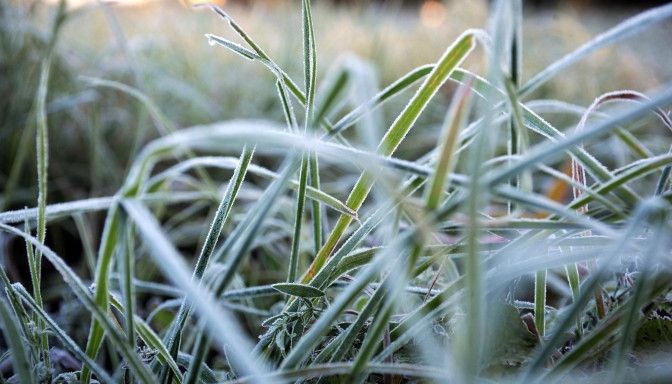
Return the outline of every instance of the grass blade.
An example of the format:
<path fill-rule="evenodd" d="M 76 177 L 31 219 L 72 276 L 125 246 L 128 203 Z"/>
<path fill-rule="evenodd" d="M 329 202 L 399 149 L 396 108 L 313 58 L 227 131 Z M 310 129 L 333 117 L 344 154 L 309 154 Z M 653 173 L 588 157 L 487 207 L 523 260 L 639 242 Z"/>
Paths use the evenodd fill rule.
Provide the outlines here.
<path fill-rule="evenodd" d="M 312 298 L 321 297 L 325 296 L 325 292 L 309 285 L 292 283 L 278 283 L 272 285 L 273 289 L 285 294 L 294 296 L 302 298 Z"/>
<path fill-rule="evenodd" d="M 38 196 L 37 237 L 40 242 L 44 244 L 46 236 L 46 215 L 48 176 L 49 148 L 48 129 L 46 111 L 46 103 L 49 75 L 51 64 L 51 58 L 49 57 L 43 61 L 40 74 L 40 81 L 37 96 L 37 122 L 36 145 L 37 160 Z M 41 280 L 41 254 L 38 250 L 34 255 L 31 271 L 33 286 L 33 294 L 39 306 L 42 307 Z M 50 367 L 49 349 L 47 333 L 37 331 L 41 339 L 39 350 L 46 367 Z M 40 319 L 37 324 L 38 329 L 43 329 L 44 325 Z"/>
<path fill-rule="evenodd" d="M 305 195 L 308 173 L 308 160 L 307 155 L 303 154 L 301 161 L 301 165 L 299 173 L 299 187 L 297 196 L 295 217 L 293 234 L 288 269 L 287 282 L 291 283 L 295 281 L 298 274 L 298 268 L 302 222 L 303 222 Z"/>
<path fill-rule="evenodd" d="M 656 24 L 664 21 L 672 16 L 672 3 L 648 10 L 630 18 L 596 37 L 569 54 L 552 64 L 529 80 L 520 90 L 521 97 L 531 93 L 551 78 L 562 70 L 574 64 L 586 56 L 608 45 L 615 43 L 639 32 Z"/>
<path fill-rule="evenodd" d="M 213 291 L 215 297 L 220 297 L 224 292 L 234 275 L 236 268 L 248 250 L 263 221 L 286 184 L 290 176 L 295 172 L 299 165 L 299 162 L 295 155 L 291 154 L 280 167 L 283 169 L 281 176 L 271 184 L 260 201 L 255 210 L 251 211 L 249 217 L 251 222 L 239 224 L 243 229 L 239 235 L 237 240 L 228 253 L 227 267 L 225 273 L 218 280 Z M 200 375 L 200 371 L 202 363 L 205 357 L 205 353 L 211 344 L 209 338 L 201 329 L 196 338 L 192 355 L 192 361 L 185 376 L 185 383 L 195 383 Z M 240 371 L 243 374 L 256 374 L 257 372 L 248 369 Z"/>
<path fill-rule="evenodd" d="M 0 298 L 0 318 L 3 324 L 2 332 L 7 343 L 11 351 L 12 364 L 20 382 L 29 383 L 34 383 L 33 372 L 26 348 L 24 337 L 20 331 L 19 321 L 4 298 Z"/>
<path fill-rule="evenodd" d="M 466 122 L 469 112 L 470 99 L 469 96 L 470 87 L 468 85 L 460 88 L 453 98 L 449 112 L 447 113 L 442 134 L 441 145 L 439 152 L 439 157 L 436 162 L 435 170 L 429 184 L 429 189 L 427 190 L 426 207 L 428 211 L 432 211 L 438 208 L 440 201 L 446 188 L 446 180 L 449 174 L 453 173 L 457 160 L 457 149 L 459 133 Z"/>
<path fill-rule="evenodd" d="M 254 148 L 244 147 L 232 178 L 227 186 L 226 192 L 217 209 L 199 256 L 193 274 L 192 279 L 196 282 L 201 279 L 215 250 L 216 245 L 228 218 L 241 186 L 244 180 L 254 152 Z M 188 318 L 190 310 L 190 305 L 186 299 L 182 303 L 179 310 L 170 332 L 167 336 L 166 343 L 173 359 L 177 359 L 180 343 L 182 330 Z M 170 375 L 168 374 L 168 382 L 170 382 Z"/>
<path fill-rule="evenodd" d="M 108 211 L 104 226 L 103 233 L 98 253 L 96 272 L 94 278 L 96 284 L 95 289 L 95 306 L 106 313 L 109 307 L 109 275 L 114 253 L 120 236 L 121 226 L 121 215 L 117 201 L 113 202 Z M 92 315 L 91 324 L 87 340 L 86 353 L 91 359 L 95 359 L 98 353 L 106 331 L 100 321 Z M 88 384 L 90 380 L 90 372 L 87 366 L 82 366 L 81 383 Z"/>

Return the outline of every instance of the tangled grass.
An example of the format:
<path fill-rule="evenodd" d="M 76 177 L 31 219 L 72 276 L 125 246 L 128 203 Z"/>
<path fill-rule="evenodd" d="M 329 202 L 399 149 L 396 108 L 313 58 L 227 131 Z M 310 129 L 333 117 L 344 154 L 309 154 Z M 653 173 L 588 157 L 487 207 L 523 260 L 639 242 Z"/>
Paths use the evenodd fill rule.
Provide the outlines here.
<path fill-rule="evenodd" d="M 671 272 L 670 152 L 655 153 L 639 136 L 660 129 L 664 141 L 672 124 L 666 109 L 672 102 L 672 86 L 653 90 L 613 90 L 586 108 L 558 100 L 528 100 L 535 90 L 597 50 L 621 41 L 672 17 L 672 4 L 651 9 L 614 26 L 522 83 L 524 46 L 522 0 L 494 2 L 487 30 L 469 29 L 457 38 L 434 63 L 417 67 L 380 91 L 375 67 L 352 55 L 337 61 L 318 85 L 314 23 L 310 0 L 301 0 L 304 79 L 296 81 L 233 19 L 218 7 L 210 7 L 238 36 L 240 43 L 209 33 L 206 40 L 270 71 L 276 82 L 268 86 L 284 112 L 284 124 L 270 120 L 236 120 L 178 129 L 146 94 L 128 84 L 95 78 L 84 79 L 93 86 L 112 88 L 139 101 L 161 136 L 143 146 L 143 133 L 134 141 L 139 147 L 115 195 L 48 205 L 51 142 L 46 103 L 53 60 L 52 50 L 42 62 L 34 105 L 38 207 L 0 213 L 1 236 L 25 241 L 25 253 L 5 254 L 1 275 L 6 294 L 0 300 L 2 332 L 6 345 L 2 356 L 3 382 L 140 382 L 144 383 L 285 382 L 363 382 L 598 381 L 669 380 Z M 439 132 L 429 129 L 414 161 L 398 157 L 397 150 L 412 131 L 423 131 L 419 118 L 447 82 L 458 83 Z M 63 220 L 73 220 L 84 249 L 92 284 L 46 243 L 49 227 Z M 30 289 L 10 279 L 8 257 L 25 257 L 30 274 Z M 379 107 L 415 88 L 391 123 L 386 122 Z M 104 210 L 104 224 L 96 253 L 88 216 Z M 544 118 L 545 113 L 571 115 L 575 122 L 563 131 Z M 65 284 L 59 309 L 46 306 L 49 290 Z M 43 258 L 60 276 L 60 283 L 43 281 Z M 482 55 L 481 74 L 469 69 L 466 60 L 476 50 Z M 594 154 L 602 144 L 616 147 L 606 161 Z M 78 304 L 68 324 L 66 303 L 73 294 Z M 53 30 L 54 40 L 66 11 L 61 6 Z M 187 251 L 198 254 L 193 265 L 183 256 Z"/>

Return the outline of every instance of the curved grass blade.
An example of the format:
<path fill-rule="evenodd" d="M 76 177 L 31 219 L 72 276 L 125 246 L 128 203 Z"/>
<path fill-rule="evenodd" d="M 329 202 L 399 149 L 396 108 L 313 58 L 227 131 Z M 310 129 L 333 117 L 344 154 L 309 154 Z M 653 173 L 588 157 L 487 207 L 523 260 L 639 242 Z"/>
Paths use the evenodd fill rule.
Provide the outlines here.
<path fill-rule="evenodd" d="M 313 223 L 314 251 L 316 255 L 322 245 L 323 231 L 323 216 L 322 207 L 316 199 L 312 199 L 311 212 L 311 219 Z M 314 190 L 319 191 L 321 187 L 319 169 L 319 162 L 317 153 L 310 154 L 309 163 L 309 181 L 310 187 Z"/>
<path fill-rule="evenodd" d="M 525 124 L 531 130 L 547 138 L 552 142 L 556 142 L 565 138 L 565 135 L 530 109 L 524 104 L 520 104 Z M 609 170 L 592 155 L 579 146 L 572 148 L 568 148 L 569 153 L 578 160 L 594 178 L 600 181 L 604 181 L 613 177 Z M 464 82 L 468 79 L 474 79 L 474 87 L 479 91 L 475 92 L 487 100 L 489 100 L 494 104 L 493 95 L 502 94 L 502 91 L 494 87 L 486 80 L 481 78 L 475 77 L 467 71 L 458 69 L 453 73 L 455 81 Z M 630 205 L 635 205 L 640 199 L 634 192 L 627 188 L 623 188 L 616 191 L 617 196 L 623 201 Z M 483 124 L 482 119 L 478 124 L 474 125 L 469 133 L 473 134 L 478 127 Z M 502 106 L 498 104 L 493 108 L 497 109 Z M 614 124 L 618 126 L 619 122 Z"/>
<path fill-rule="evenodd" d="M 538 88 L 547 81 L 562 70 L 572 65 L 588 55 L 608 45 L 615 43 L 639 32 L 656 24 L 664 21 L 672 16 L 672 4 L 669 4 L 648 10 L 630 18 L 596 37 L 564 57 L 550 65 L 531 79 L 521 88 L 520 93 L 521 97 L 525 96 Z"/>
<path fill-rule="evenodd" d="M 239 165 L 239 159 L 231 157 L 209 156 L 198 157 L 183 161 L 150 178 L 147 183 L 149 185 L 148 189 L 152 190 L 157 186 L 171 178 L 174 178 L 194 167 L 198 166 L 209 167 L 214 167 L 226 169 L 234 169 Z M 306 188 L 306 197 L 323 204 L 342 214 L 349 215 L 356 219 L 358 214 L 348 207 L 343 202 L 321 190 L 308 185 Z M 248 166 L 248 172 L 260 176 L 270 178 L 277 178 L 278 174 L 268 169 L 252 163 Z M 288 187 L 297 190 L 300 183 L 295 180 L 290 180 Z M 0 223 L 3 217 L 0 213 Z"/>
<path fill-rule="evenodd" d="M 177 130 L 173 123 L 163 114 L 158 106 L 143 92 L 135 88 L 119 82 L 115 81 L 91 77 L 82 76 L 81 79 L 87 82 L 92 86 L 104 87 L 117 90 L 127 94 L 138 100 L 147 110 L 160 135 L 164 136 Z M 201 169 L 197 169 L 199 177 L 211 187 L 213 184 L 208 175 Z M 192 151 L 185 151 L 186 156 L 189 158 L 195 157 Z M 138 139 L 141 139 L 144 133 L 139 133 Z"/>
<path fill-rule="evenodd" d="M 564 151 L 586 141 L 614 130 L 617 125 L 622 125 L 643 117 L 652 109 L 661 107 L 672 102 L 672 87 L 668 87 L 650 100 L 643 103 L 636 107 L 617 114 L 607 120 L 594 125 L 580 132 L 564 138 L 556 142 L 540 144 L 533 148 L 520 160 L 503 170 L 495 172 L 484 179 L 486 185 L 496 185 L 519 173 L 533 164 L 537 164 L 549 159 L 557 156 Z"/>
<path fill-rule="evenodd" d="M 45 216 L 48 223 L 48 221 L 85 212 L 94 212 L 109 209 L 118 198 L 114 196 L 101 197 L 77 200 L 61 203 L 57 203 L 46 206 Z M 174 192 L 169 194 L 161 193 L 152 193 L 143 195 L 140 199 L 145 202 L 150 203 L 154 202 L 171 203 L 176 203 L 189 202 L 207 197 L 208 196 L 201 193 L 186 193 Z M 7 224 L 14 224 L 26 221 L 32 221 L 36 219 L 38 215 L 38 208 L 30 208 L 26 209 L 8 211 L 0 213 L 0 223 Z"/>
<path fill-rule="evenodd" d="M 304 80 L 306 99 L 305 108 L 306 106 L 306 119 L 305 124 L 307 129 L 313 118 L 313 112 L 315 93 L 316 69 L 316 58 L 314 34 L 311 6 L 311 0 L 302 0 L 302 9 L 303 39 L 304 61 Z"/>

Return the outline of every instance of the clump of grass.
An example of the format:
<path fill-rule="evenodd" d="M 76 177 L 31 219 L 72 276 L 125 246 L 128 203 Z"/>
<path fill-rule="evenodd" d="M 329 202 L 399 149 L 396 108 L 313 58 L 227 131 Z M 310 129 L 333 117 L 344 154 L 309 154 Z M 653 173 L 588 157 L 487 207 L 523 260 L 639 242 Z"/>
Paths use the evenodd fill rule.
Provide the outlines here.
<path fill-rule="evenodd" d="M 669 294 L 671 288 L 670 153 L 656 154 L 637 138 L 643 125 L 672 130 L 666 107 L 672 105 L 672 86 L 646 92 L 623 90 L 603 95 L 586 109 L 553 100 L 545 102 L 552 112 L 577 113 L 582 117 L 564 132 L 544 119 L 527 97 L 548 81 L 593 52 L 672 17 L 672 4 L 652 9 L 619 24 L 523 82 L 522 1 L 495 1 L 488 30 L 466 30 L 431 64 L 416 68 L 381 91 L 372 66 L 353 56 L 336 62 L 320 87 L 316 67 L 319 50 L 310 0 L 302 0 L 303 83 L 296 81 L 227 12 L 211 6 L 241 40 L 241 44 L 210 34 L 207 41 L 268 69 L 274 78 L 267 86 L 284 113 L 285 122 L 241 119 L 176 130 L 144 92 L 117 82 L 91 78 L 89 82 L 126 92 L 141 101 L 161 134 L 134 156 L 123 183 L 113 196 L 47 205 L 49 123 L 45 112 L 49 59 L 45 60 L 37 98 L 38 208 L 0 213 L 0 232 L 25 242 L 33 293 L 11 279 L 6 262 L 0 269 L 5 295 L 0 301 L 0 318 L 7 347 L 1 357 L 4 382 L 54 381 L 171 383 L 228 382 L 395 382 L 425 380 L 441 382 L 598 380 L 608 374 L 616 381 L 669 379 L 672 372 L 658 363 L 669 357 L 670 344 L 646 337 L 652 330 L 670 341 Z M 41 295 L 48 287 L 39 268 L 42 257 L 50 263 L 90 319 L 88 337 L 71 336 Z M 413 130 L 423 130 L 419 118 L 448 80 L 461 84 L 446 109 L 443 128 L 415 161 L 398 157 L 397 150 Z M 47 224 L 73 217 L 94 269 L 91 288 L 46 241 Z M 592 153 L 607 136 L 617 138 L 628 155 L 605 162 Z M 83 217 L 105 210 L 104 226 L 95 256 Z M 392 99 L 398 99 L 422 82 L 386 129 L 379 108 Z M 474 49 L 483 51 L 485 73 L 478 74 L 464 66 Z M 542 185 L 550 182 L 573 193 L 559 199 Z M 55 352 L 69 354 L 82 368 L 66 368 Z M 609 100 L 619 105 L 598 115 L 596 109 Z M 188 251 L 196 255 L 193 267 L 185 256 Z M 552 169 L 570 163 L 569 173 Z M 523 288 L 521 280 L 533 281 L 533 287 Z"/>

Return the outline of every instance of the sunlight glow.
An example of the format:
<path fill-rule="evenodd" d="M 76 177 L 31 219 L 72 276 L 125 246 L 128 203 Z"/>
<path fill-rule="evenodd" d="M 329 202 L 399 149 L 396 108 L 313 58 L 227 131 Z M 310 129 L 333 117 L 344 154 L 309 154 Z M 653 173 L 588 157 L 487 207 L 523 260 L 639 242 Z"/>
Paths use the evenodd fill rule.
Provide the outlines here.
<path fill-rule="evenodd" d="M 438 27 L 442 24 L 445 19 L 446 15 L 446 9 L 445 5 L 441 2 L 437 0 L 426 0 L 422 5 L 420 9 L 420 20 L 423 25 L 427 27 L 434 28 Z"/>

